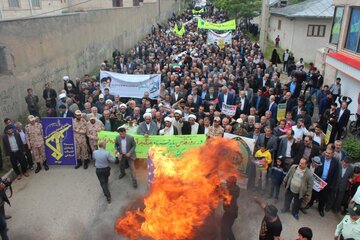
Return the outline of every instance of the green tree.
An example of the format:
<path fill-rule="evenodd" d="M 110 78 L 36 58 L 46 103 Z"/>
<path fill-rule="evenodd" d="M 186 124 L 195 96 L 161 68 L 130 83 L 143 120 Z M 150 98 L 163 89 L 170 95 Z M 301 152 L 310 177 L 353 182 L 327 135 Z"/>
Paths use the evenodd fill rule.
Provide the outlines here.
<path fill-rule="evenodd" d="M 221 9 L 225 10 L 232 18 L 243 18 L 247 26 L 248 26 L 249 23 L 251 19 L 259 15 L 261 10 L 262 0 L 211 0 L 215 7 Z"/>

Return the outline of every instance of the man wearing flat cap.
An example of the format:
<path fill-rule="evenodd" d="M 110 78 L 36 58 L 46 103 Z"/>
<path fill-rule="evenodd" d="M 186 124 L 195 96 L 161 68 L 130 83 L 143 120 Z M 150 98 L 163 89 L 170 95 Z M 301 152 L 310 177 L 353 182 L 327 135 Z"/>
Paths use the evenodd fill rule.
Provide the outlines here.
<path fill-rule="evenodd" d="M 75 113 L 75 119 L 73 122 L 73 129 L 76 147 L 77 163 L 77 164 L 74 169 L 78 169 L 82 164 L 84 161 L 84 169 L 87 169 L 88 167 L 89 160 L 88 147 L 86 140 L 86 130 L 87 132 L 86 124 L 87 124 L 85 119 L 83 117 L 82 119 L 82 114 L 80 110 L 76 110 Z"/>
<path fill-rule="evenodd" d="M 146 137 L 150 135 L 157 135 L 158 131 L 158 129 L 157 124 L 152 121 L 152 117 L 151 113 L 145 113 L 143 116 L 144 120 L 145 121 L 141 122 L 137 130 L 137 134 L 140 135 L 146 136 Z"/>

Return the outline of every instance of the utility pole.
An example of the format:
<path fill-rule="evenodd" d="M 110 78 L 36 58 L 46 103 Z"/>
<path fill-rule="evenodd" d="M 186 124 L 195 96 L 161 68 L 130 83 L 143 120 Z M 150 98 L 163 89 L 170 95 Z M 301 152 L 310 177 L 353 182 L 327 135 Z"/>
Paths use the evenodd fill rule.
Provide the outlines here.
<path fill-rule="evenodd" d="M 0 1 L 0 19 L 3 19 L 4 18 L 3 14 L 3 10 L 2 1 Z"/>
<path fill-rule="evenodd" d="M 268 29 L 269 11 L 269 0 L 262 0 L 262 7 L 261 18 L 260 35 L 259 40 L 259 44 L 262 50 L 265 51 L 267 35 L 268 33 Z"/>
<path fill-rule="evenodd" d="M 30 11 L 31 16 L 33 16 L 33 11 L 32 0 L 28 0 Z"/>

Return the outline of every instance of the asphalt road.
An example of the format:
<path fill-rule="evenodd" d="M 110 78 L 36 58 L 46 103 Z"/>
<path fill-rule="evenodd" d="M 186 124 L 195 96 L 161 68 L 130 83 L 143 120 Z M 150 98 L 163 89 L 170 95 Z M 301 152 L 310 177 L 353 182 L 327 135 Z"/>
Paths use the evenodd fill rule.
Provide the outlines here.
<path fill-rule="evenodd" d="M 132 188 L 129 174 L 121 180 L 117 178 L 119 173 L 118 165 L 112 165 L 110 180 L 110 191 L 112 195 L 112 203 L 108 204 L 105 199 L 96 176 L 94 167 L 90 166 L 88 170 L 80 169 L 76 170 L 71 167 L 52 167 L 47 173 L 43 170 L 36 175 L 32 172 L 30 177 L 13 182 L 14 195 L 11 199 L 12 207 L 6 206 L 6 213 L 13 217 L 8 221 L 9 237 L 14 240 L 32 239 L 43 240 L 61 240 L 69 239 L 73 240 L 126 239 L 114 233 L 114 224 L 116 219 L 127 207 L 129 203 L 139 198 L 147 192 L 146 178 L 147 174 L 146 170 L 143 166 L 138 170 L 139 186 L 136 190 Z M 283 227 L 282 237 L 287 240 L 294 240 L 297 236 L 297 228 L 304 226 L 312 227 L 316 240 L 326 240 L 333 239 L 333 235 L 336 225 L 342 218 L 330 212 L 325 214 L 325 218 L 321 218 L 314 207 L 307 215 L 300 215 L 300 221 L 295 220 L 290 214 L 279 214 Z M 239 216 L 233 227 L 237 240 L 257 240 L 260 228 L 260 224 L 263 217 L 263 212 L 252 200 L 252 196 L 259 195 L 242 189 L 239 200 Z M 221 207 L 217 210 L 218 220 L 222 213 Z M 280 210 L 282 200 L 277 206 Z M 267 200 L 273 204 L 275 200 Z"/>

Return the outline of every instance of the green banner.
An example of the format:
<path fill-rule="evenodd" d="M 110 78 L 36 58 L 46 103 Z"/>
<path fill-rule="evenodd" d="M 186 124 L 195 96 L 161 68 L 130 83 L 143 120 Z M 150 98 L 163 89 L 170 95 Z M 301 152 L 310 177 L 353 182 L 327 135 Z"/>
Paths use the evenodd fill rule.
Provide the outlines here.
<path fill-rule="evenodd" d="M 277 113 L 277 121 L 279 121 L 285 119 L 286 115 L 286 103 L 281 103 L 283 104 L 278 104 Z"/>
<path fill-rule="evenodd" d="M 206 21 L 200 18 L 198 18 L 198 28 L 200 29 L 204 29 L 221 30 L 236 30 L 236 23 L 235 19 L 233 20 L 228 21 L 223 23 L 219 23 L 219 24 Z"/>
<path fill-rule="evenodd" d="M 154 145 L 161 146 L 167 146 L 169 153 L 173 153 L 175 157 L 180 157 L 183 153 L 191 148 L 203 145 L 206 140 L 206 135 L 202 134 L 196 135 L 187 135 L 165 136 L 161 136 L 157 135 L 146 137 L 138 135 L 131 135 L 134 137 L 136 144 L 136 154 L 137 158 L 148 158 L 148 149 Z M 114 149 L 116 137 L 120 134 L 116 132 L 101 131 L 98 134 L 99 141 L 104 140 L 107 142 L 106 148 L 114 157 Z"/>
<path fill-rule="evenodd" d="M 185 31 L 185 27 L 183 23 L 181 29 L 179 29 L 177 23 L 175 23 L 173 33 L 179 36 L 180 36 L 184 35 Z"/>

